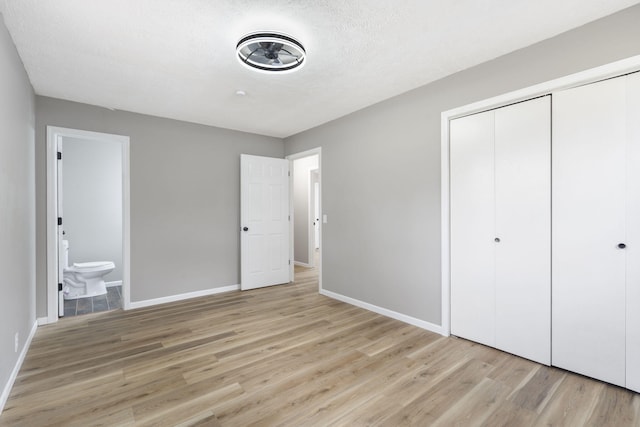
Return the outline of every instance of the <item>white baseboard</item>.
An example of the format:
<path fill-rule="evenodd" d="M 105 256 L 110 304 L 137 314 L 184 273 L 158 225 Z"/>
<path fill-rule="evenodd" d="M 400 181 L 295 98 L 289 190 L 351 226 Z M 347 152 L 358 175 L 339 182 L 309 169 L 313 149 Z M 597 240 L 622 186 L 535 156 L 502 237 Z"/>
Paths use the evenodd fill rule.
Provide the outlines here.
<path fill-rule="evenodd" d="M 32 340 L 37 330 L 38 324 L 37 320 L 33 325 L 29 334 L 29 335 L 24 343 L 22 350 L 7 382 L 4 387 L 2 394 L 0 397 L 0 414 L 1 414 L 7 401 L 14 383 L 26 356 Z"/>
<path fill-rule="evenodd" d="M 122 286 L 123 282 L 122 280 L 118 280 L 120 281 L 115 281 L 105 282 L 106 287 Z"/>
<path fill-rule="evenodd" d="M 308 263 L 298 262 L 300 261 L 294 261 L 294 265 L 296 265 L 307 268 L 312 268 L 312 265 Z"/>
<path fill-rule="evenodd" d="M 49 324 L 49 320 L 48 317 L 40 317 L 42 318 L 37 318 L 37 325 L 40 326 Z"/>
<path fill-rule="evenodd" d="M 421 328 L 441 335 L 445 335 L 441 326 L 406 315 L 368 303 L 323 289 L 320 289 L 319 293 L 328 297 L 377 313 Z"/>
<path fill-rule="evenodd" d="M 168 303 L 199 297 L 217 294 L 226 292 L 235 291 L 240 289 L 240 285 L 232 285 L 228 286 L 215 288 L 199 291 L 197 291 L 158 298 L 140 301 L 131 301 L 129 305 L 129 309 L 133 309 Z"/>

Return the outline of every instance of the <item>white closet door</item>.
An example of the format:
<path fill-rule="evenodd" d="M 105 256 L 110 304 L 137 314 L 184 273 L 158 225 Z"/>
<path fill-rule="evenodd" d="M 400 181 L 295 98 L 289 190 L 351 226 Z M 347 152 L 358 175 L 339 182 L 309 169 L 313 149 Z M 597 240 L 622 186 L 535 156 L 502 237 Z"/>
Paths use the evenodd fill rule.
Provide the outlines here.
<path fill-rule="evenodd" d="M 628 128 L 627 139 L 627 230 L 626 253 L 627 257 L 626 294 L 626 301 L 627 305 L 626 314 L 626 387 L 640 393 L 640 73 L 635 73 L 626 77 L 627 81 L 627 124 Z"/>
<path fill-rule="evenodd" d="M 625 385 L 625 249 L 618 248 L 618 243 L 625 243 L 626 123 L 626 87 L 624 78 L 617 78 L 564 91 L 553 95 L 553 171 L 552 260 L 553 267 L 552 314 L 552 363 L 557 366 L 618 385 Z"/>
<path fill-rule="evenodd" d="M 451 264 L 451 330 L 452 334 L 495 347 L 494 239 L 494 112 L 490 111 L 450 121 L 450 148 Z"/>
<path fill-rule="evenodd" d="M 496 307 L 496 347 L 514 354 L 549 365 L 551 354 L 551 197 L 551 113 L 550 96 L 539 98 L 495 110 L 495 183 L 496 205 L 496 235 L 501 241 L 495 245 L 496 253 L 495 303 Z"/>

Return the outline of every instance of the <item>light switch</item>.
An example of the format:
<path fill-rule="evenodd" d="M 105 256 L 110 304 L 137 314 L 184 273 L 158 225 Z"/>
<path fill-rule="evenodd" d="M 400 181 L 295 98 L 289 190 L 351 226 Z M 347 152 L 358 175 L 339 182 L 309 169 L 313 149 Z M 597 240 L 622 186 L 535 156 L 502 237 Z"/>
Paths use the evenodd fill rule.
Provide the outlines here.
<path fill-rule="evenodd" d="M 322 219 L 323 219 L 323 223 L 326 224 L 327 222 L 327 214 L 323 214 Z"/>

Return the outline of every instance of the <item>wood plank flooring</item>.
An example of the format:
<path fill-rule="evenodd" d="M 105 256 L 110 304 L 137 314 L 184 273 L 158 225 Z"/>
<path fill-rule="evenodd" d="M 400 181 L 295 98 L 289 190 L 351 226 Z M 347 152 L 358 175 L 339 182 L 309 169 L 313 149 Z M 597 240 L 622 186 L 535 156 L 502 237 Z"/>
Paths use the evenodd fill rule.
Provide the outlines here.
<path fill-rule="evenodd" d="M 640 395 L 555 368 L 550 368 L 462 339 L 448 338 L 318 295 L 316 271 L 300 269 L 293 284 L 245 292 L 234 292 L 138 310 L 88 314 L 39 328 L 0 419 L 0 426 L 347 426 L 373 425 L 394 426 L 640 426 Z"/>

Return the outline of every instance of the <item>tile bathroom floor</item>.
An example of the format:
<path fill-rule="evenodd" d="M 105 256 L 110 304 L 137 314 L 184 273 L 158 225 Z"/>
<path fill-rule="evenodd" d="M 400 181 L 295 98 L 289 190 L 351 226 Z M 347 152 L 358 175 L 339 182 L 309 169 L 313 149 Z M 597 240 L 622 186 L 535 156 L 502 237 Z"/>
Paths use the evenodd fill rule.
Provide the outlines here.
<path fill-rule="evenodd" d="M 107 294 L 88 298 L 83 298 L 72 300 L 64 300 L 64 313 L 65 317 L 118 309 L 122 308 L 122 303 L 121 286 L 113 286 L 107 288 Z"/>

